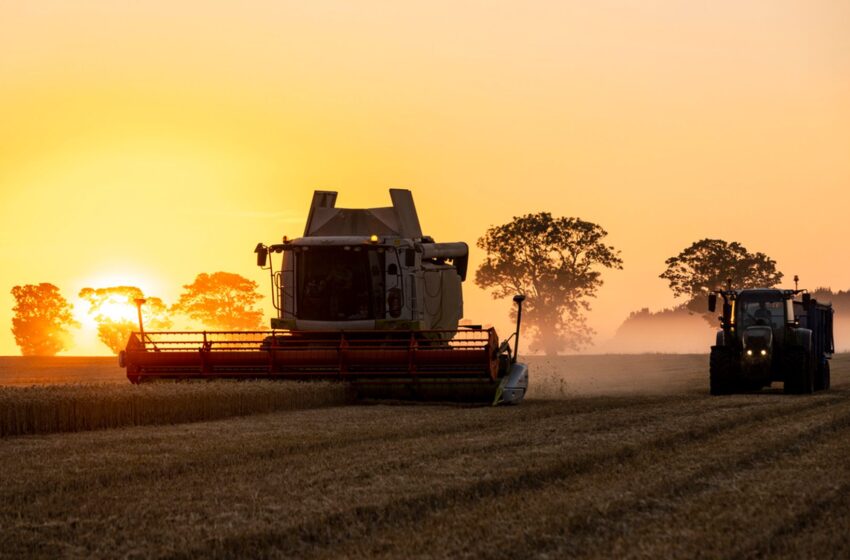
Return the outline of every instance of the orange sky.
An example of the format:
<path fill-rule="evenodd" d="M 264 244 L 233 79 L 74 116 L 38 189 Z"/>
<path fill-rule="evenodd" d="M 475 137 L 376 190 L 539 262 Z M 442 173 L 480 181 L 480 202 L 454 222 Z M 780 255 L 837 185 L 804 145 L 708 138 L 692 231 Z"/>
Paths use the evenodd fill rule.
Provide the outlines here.
<path fill-rule="evenodd" d="M 665 259 L 701 237 L 721 237 L 770 254 L 788 276 L 799 273 L 805 285 L 850 289 L 850 263 L 844 249 L 850 225 L 850 4 L 843 0 L 808 1 L 388 2 L 118 2 L 0 2 L 0 331 L 0 355 L 18 353 L 11 335 L 11 287 L 20 283 L 53 282 L 75 303 L 79 288 L 133 283 L 171 303 L 198 272 L 231 271 L 256 279 L 268 293 L 268 277 L 253 265 L 253 245 L 300 234 L 313 188 L 339 189 L 341 206 L 386 205 L 388 186 L 412 188 L 425 231 L 441 241 L 475 241 L 487 227 L 521 213 L 545 210 L 601 223 L 626 262 L 624 271 L 608 271 L 590 319 L 604 341 L 631 310 L 675 303 L 659 275 Z M 470 282 L 466 287 L 466 317 L 507 329 L 508 302 L 494 303 Z M 105 353 L 89 324 L 70 353 Z"/>

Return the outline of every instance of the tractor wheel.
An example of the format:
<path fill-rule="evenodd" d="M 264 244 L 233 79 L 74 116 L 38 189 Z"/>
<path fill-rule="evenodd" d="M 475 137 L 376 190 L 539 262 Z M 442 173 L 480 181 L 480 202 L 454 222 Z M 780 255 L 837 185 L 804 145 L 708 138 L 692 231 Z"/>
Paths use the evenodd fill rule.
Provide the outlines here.
<path fill-rule="evenodd" d="M 727 395 L 735 392 L 735 379 L 736 365 L 734 353 L 728 348 L 721 346 L 714 346 L 711 348 L 710 361 L 710 395 Z"/>
<path fill-rule="evenodd" d="M 831 383 L 830 364 L 828 360 L 824 360 L 823 363 L 818 366 L 815 378 L 815 391 L 828 390 L 830 387 Z"/>
<path fill-rule="evenodd" d="M 789 348 L 786 364 L 784 391 L 787 394 L 811 394 L 814 390 L 814 380 L 815 374 L 813 361 L 810 356 L 809 352 L 800 347 Z"/>
<path fill-rule="evenodd" d="M 804 384 L 803 389 L 804 394 L 812 394 L 815 390 L 815 380 L 817 373 L 817 366 L 814 358 L 810 352 L 805 353 L 804 367 L 805 375 L 803 379 Z"/>
<path fill-rule="evenodd" d="M 825 360 L 824 367 L 824 390 L 829 390 L 831 387 L 831 379 L 830 362 Z"/>

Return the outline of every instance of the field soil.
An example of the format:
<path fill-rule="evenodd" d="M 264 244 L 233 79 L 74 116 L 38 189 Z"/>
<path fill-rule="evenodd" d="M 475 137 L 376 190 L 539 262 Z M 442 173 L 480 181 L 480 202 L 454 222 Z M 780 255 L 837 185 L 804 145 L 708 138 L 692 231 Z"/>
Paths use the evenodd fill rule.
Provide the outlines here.
<path fill-rule="evenodd" d="M 637 355 L 530 358 L 532 391 L 522 406 L 497 408 L 438 405 L 362 404 L 263 413 L 212 421 L 0 438 L 0 556 L 97 557 L 523 558 L 700 557 L 755 558 L 850 557 L 850 356 L 840 355 L 832 362 L 833 390 L 810 396 L 783 396 L 780 386 L 759 393 L 719 397 L 707 395 L 707 355 Z M 21 364 L 6 365 L 0 379 L 33 380 L 50 369 L 43 381 L 86 381 L 86 371 L 62 374 L 60 365 L 39 365 L 42 373 L 21 371 Z"/>

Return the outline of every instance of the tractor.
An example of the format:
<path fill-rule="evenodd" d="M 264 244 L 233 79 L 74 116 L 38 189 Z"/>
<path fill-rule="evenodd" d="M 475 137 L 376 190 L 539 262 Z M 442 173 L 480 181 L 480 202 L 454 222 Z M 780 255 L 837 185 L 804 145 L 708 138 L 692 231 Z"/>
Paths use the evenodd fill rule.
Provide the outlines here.
<path fill-rule="evenodd" d="M 730 288 L 723 290 L 715 290 L 708 296 L 708 310 L 715 313 L 718 297 L 722 298 L 722 313 L 715 345 L 711 347 L 710 362 L 710 394 L 723 395 L 739 392 L 754 391 L 770 386 L 774 382 L 783 382 L 785 394 L 805 394 L 830 388 L 830 360 L 834 351 L 833 328 L 833 310 L 831 304 L 817 302 L 806 290 L 765 288 L 734 290 Z"/>

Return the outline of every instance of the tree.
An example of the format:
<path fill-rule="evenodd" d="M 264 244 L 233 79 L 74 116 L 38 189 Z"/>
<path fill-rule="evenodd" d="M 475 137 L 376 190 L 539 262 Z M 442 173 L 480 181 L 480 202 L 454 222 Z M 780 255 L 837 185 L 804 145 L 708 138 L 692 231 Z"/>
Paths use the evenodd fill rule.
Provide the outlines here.
<path fill-rule="evenodd" d="M 476 270 L 475 283 L 485 289 L 493 289 L 493 299 L 505 298 L 523 292 L 527 297 L 524 308 L 528 331 L 532 338 L 531 350 L 541 349 L 548 355 L 554 355 L 565 349 L 577 350 L 589 344 L 594 331 L 587 326 L 584 314 L 591 309 L 587 298 L 594 297 L 603 283 L 599 268 L 623 269 L 618 250 L 601 242 L 608 233 L 597 224 L 570 217 L 554 218 L 548 211 L 516 217 L 507 224 L 490 228 L 477 242 L 477 246 L 486 252 L 486 261 Z"/>
<path fill-rule="evenodd" d="M 79 297 L 89 303 L 89 313 L 98 324 L 98 338 L 116 354 L 124 349 L 132 332 L 138 330 L 136 299 L 145 299 L 142 309 L 142 319 L 146 330 L 160 330 L 170 328 L 172 323 L 167 313 L 167 307 L 160 298 L 154 297 L 145 298 L 141 289 L 134 286 L 113 286 L 95 289 L 87 287 L 80 290 Z"/>
<path fill-rule="evenodd" d="M 37 285 L 29 284 L 13 287 L 11 292 L 17 304 L 13 307 L 12 332 L 23 356 L 52 356 L 69 347 L 71 340 L 69 328 L 78 326 L 72 315 L 73 306 L 67 302 L 55 285 L 48 283 L 41 283 Z"/>
<path fill-rule="evenodd" d="M 734 289 L 773 287 L 781 281 L 783 274 L 776 270 L 776 262 L 763 253 L 751 253 L 743 246 L 736 242 L 729 243 L 718 239 L 703 239 L 694 243 L 676 256 L 665 260 L 667 268 L 659 277 L 667 280 L 671 289 L 676 297 L 687 297 L 686 305 L 688 309 L 706 315 L 707 305 L 707 297 L 712 290 L 724 288 L 730 279 Z M 712 314 L 708 314 L 709 320 L 713 322 Z"/>
<path fill-rule="evenodd" d="M 253 307 L 263 296 L 257 292 L 257 283 L 237 274 L 222 272 L 217 272 L 212 274 L 202 273 L 197 276 L 192 284 L 184 285 L 184 290 L 177 303 L 172 306 L 172 312 L 182 313 L 212 329 L 231 330 L 246 330 L 257 329 L 261 327 L 263 312 Z"/>

